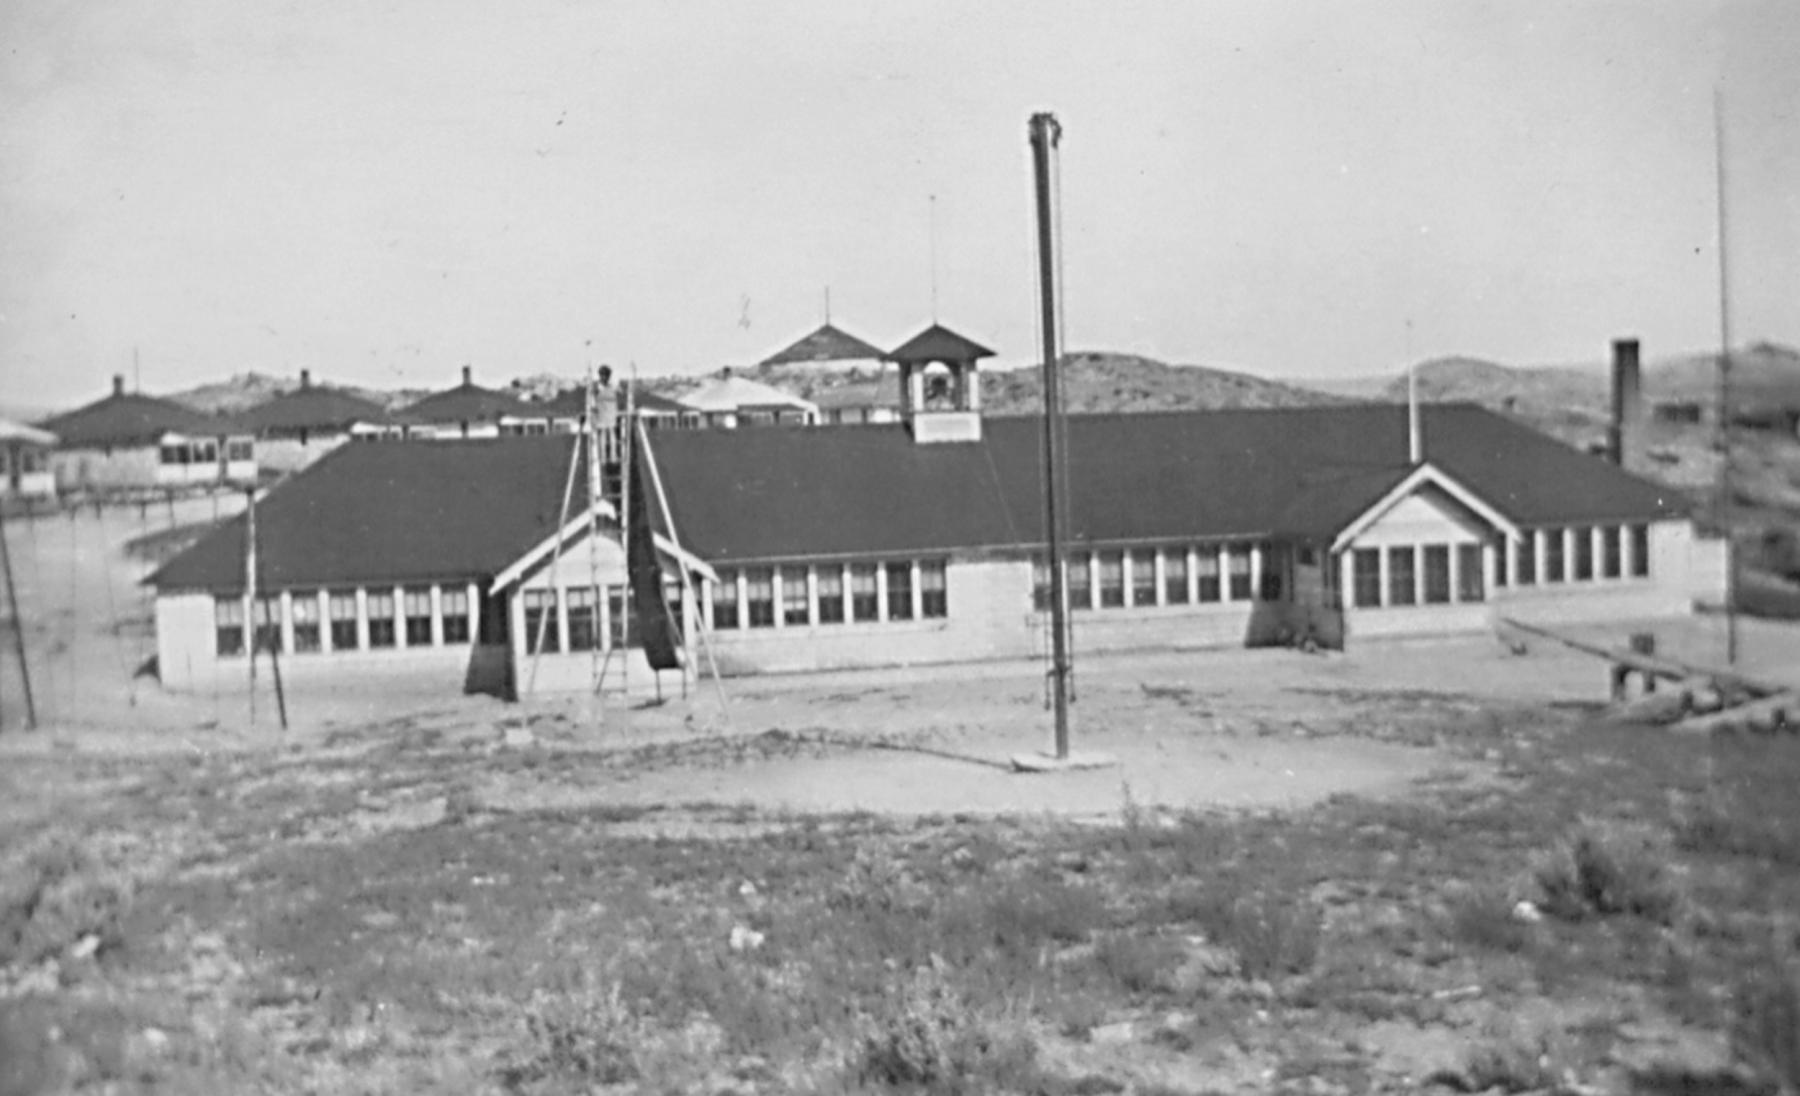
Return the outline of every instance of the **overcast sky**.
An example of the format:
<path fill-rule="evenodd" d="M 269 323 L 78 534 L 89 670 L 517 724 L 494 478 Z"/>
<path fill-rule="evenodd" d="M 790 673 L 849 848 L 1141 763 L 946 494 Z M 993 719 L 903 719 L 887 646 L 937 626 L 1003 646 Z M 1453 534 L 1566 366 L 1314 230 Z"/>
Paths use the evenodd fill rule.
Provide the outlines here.
<path fill-rule="evenodd" d="M 754 362 L 817 326 L 829 285 L 835 322 L 878 345 L 892 346 L 931 320 L 931 195 L 936 195 L 939 318 L 1019 364 L 1037 354 L 1035 260 L 1027 117 L 1048 108 L 1061 119 L 1069 343 L 1291 377 L 1390 371 L 1411 358 L 1462 353 L 1522 364 L 1600 359 L 1611 337 L 1638 334 L 1649 356 L 1716 346 L 1719 332 L 1712 91 L 1726 94 L 1734 336 L 1800 342 L 1800 3 L 1763 3 L 1018 3 L 598 3 L 591 0 L 313 0 L 47 0 L 0 5 L 0 385 L 9 404 L 70 405 L 95 397 L 140 354 L 145 391 L 167 391 L 250 369 L 368 385 L 446 387 L 464 362 L 491 383 L 541 371 L 579 375 L 586 360 L 676 374 Z"/>

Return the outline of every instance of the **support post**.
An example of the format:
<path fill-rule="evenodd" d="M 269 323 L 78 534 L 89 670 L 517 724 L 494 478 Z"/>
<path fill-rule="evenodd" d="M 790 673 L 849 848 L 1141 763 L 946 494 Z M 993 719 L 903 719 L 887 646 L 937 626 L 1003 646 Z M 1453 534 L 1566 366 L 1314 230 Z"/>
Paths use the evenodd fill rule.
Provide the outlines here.
<path fill-rule="evenodd" d="M 27 715 L 27 728 L 33 730 L 37 729 L 37 720 L 24 639 L 22 618 L 19 610 L 14 577 L 10 559 L 10 550 L 5 530 L 4 513 L 0 510 L 0 564 L 3 564 L 10 612 L 12 619 L 16 651 L 19 662 Z"/>

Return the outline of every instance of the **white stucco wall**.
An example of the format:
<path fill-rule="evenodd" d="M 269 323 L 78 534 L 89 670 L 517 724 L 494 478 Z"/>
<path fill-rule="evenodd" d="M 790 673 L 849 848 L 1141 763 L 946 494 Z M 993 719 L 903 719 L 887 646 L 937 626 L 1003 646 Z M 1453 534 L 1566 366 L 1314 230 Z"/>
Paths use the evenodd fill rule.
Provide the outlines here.
<path fill-rule="evenodd" d="M 1389 507 L 1347 544 L 1338 556 L 1347 642 L 1384 636 L 1446 634 L 1481 630 L 1492 626 L 1495 558 L 1490 539 L 1496 535 L 1480 517 L 1438 487 L 1428 484 Z M 1393 547 L 1450 545 L 1451 602 L 1424 604 L 1424 553 L 1416 553 L 1414 571 L 1417 605 L 1353 606 L 1354 585 L 1351 561 L 1355 549 L 1381 549 L 1384 599 L 1387 591 L 1387 550 Z M 1457 602 L 1459 565 L 1457 545 L 1483 544 L 1484 590 L 1487 601 Z"/>
<path fill-rule="evenodd" d="M 349 440 L 349 433 L 325 433 L 321 434 L 309 434 L 307 441 L 303 443 L 296 437 L 259 438 L 256 443 L 257 464 L 276 472 L 286 473 L 303 469 Z"/>

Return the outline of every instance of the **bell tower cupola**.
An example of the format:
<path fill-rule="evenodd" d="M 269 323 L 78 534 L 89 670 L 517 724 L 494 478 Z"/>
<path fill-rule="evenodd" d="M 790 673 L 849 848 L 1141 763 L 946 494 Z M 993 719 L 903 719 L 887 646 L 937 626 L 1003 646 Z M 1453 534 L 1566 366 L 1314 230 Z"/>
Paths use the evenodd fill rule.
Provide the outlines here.
<path fill-rule="evenodd" d="M 911 430 L 915 444 L 981 441 L 979 359 L 995 356 L 992 351 L 940 325 L 935 323 L 886 356 L 899 367 L 902 418 Z"/>

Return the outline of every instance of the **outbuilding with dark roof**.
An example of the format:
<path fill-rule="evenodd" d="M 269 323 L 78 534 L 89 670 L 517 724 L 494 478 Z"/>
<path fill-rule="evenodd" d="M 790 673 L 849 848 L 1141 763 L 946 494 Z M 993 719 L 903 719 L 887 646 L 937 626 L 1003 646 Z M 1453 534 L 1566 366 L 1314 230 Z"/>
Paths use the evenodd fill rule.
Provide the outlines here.
<path fill-rule="evenodd" d="M 209 415 L 166 399 L 127 391 L 122 376 L 114 376 L 112 393 L 102 399 L 44 421 L 41 426 L 59 438 L 51 463 L 59 491 L 135 491 L 253 483 L 258 470 L 250 429 L 231 416 Z"/>

